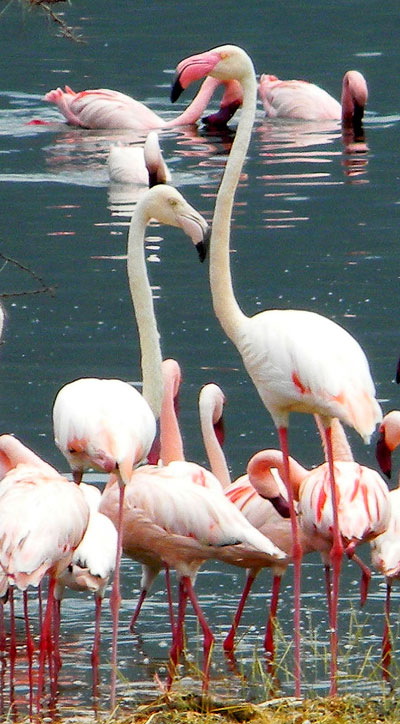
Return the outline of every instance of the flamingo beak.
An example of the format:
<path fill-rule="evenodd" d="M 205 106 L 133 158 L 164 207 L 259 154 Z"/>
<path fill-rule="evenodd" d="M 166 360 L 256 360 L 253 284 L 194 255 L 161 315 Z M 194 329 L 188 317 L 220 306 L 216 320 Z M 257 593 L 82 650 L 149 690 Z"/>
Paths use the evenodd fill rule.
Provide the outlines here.
<path fill-rule="evenodd" d="M 376 446 L 376 458 L 382 472 L 390 479 L 391 477 L 391 450 L 387 445 L 385 439 L 385 435 L 384 431 L 381 431 Z"/>

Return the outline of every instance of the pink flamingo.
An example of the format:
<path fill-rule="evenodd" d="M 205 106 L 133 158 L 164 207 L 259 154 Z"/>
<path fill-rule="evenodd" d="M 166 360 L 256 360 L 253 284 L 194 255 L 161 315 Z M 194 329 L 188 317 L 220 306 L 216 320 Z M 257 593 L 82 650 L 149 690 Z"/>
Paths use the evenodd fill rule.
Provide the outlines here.
<path fill-rule="evenodd" d="M 300 80 L 281 80 L 274 75 L 262 74 L 260 78 L 258 91 L 263 104 L 266 115 L 273 118 L 278 117 L 295 118 L 307 120 L 342 120 L 343 125 L 350 125 L 359 126 L 362 122 L 365 107 L 368 97 L 368 88 L 364 77 L 359 71 L 351 70 L 346 72 L 343 78 L 341 99 L 340 103 L 324 90 L 315 84 Z"/>
<path fill-rule="evenodd" d="M 391 514 L 389 524 L 386 531 L 371 543 L 371 554 L 372 562 L 376 569 L 384 575 L 386 580 L 385 621 L 382 642 L 382 674 L 384 679 L 390 683 L 390 667 L 392 646 L 390 632 L 390 611 L 392 586 L 395 581 L 400 579 L 400 478 L 399 476 L 398 487 L 390 491 L 389 497 Z M 385 415 L 379 429 L 379 437 L 376 448 L 376 457 L 383 472 L 390 478 L 391 474 L 391 454 L 400 443 L 400 411 L 394 410 Z"/>
<path fill-rule="evenodd" d="M 107 167 L 111 181 L 124 184 L 129 183 L 144 185 L 151 187 L 159 183 L 169 183 L 171 179 L 171 175 L 164 161 L 158 139 L 158 135 L 156 131 L 150 131 L 147 136 L 144 146 L 137 144 L 133 146 L 128 146 L 120 144 L 111 146 L 107 161 Z"/>
<path fill-rule="evenodd" d="M 74 552 L 71 562 L 58 576 L 54 593 L 56 604 L 57 623 L 55 627 L 58 639 L 60 616 L 60 608 L 66 587 L 76 591 L 84 592 L 88 591 L 94 593 L 95 603 L 95 630 L 93 647 L 91 657 L 93 672 L 93 688 L 95 692 L 98 682 L 98 672 L 100 637 L 101 606 L 109 579 L 114 571 L 117 551 L 117 530 L 109 518 L 99 512 L 98 508 L 101 500 L 101 491 L 94 486 L 81 483 L 80 488 L 88 504 L 90 512 L 88 527 L 79 545 Z M 58 655 L 58 644 L 56 650 Z"/>
<path fill-rule="evenodd" d="M 106 89 L 85 90 L 77 93 L 66 85 L 63 91 L 60 87 L 45 94 L 44 100 L 55 103 L 70 125 L 91 129 L 132 129 L 138 131 L 147 131 L 153 129 L 166 129 L 184 125 L 196 123 L 207 106 L 216 89 L 220 85 L 220 81 L 210 78 L 204 82 L 191 105 L 180 115 L 168 121 L 158 115 L 145 105 L 131 97 L 117 91 Z M 241 105 L 241 92 L 237 85 L 229 82 L 225 84 L 225 93 L 221 101 L 220 111 L 214 123 L 226 124 Z"/>
<path fill-rule="evenodd" d="M 137 203 L 131 222 L 128 238 L 127 265 L 130 291 L 135 312 L 139 335 L 143 381 L 143 395 L 122 380 L 112 379 L 82 378 L 66 385 L 59 391 L 54 404 L 53 413 L 54 434 L 56 443 L 70 464 L 76 482 L 81 481 L 83 470 L 92 467 L 112 474 L 119 482 L 119 504 L 117 556 L 113 586 L 110 600 L 113 616 L 111 691 L 111 708 L 115 706 L 117 650 L 117 634 L 120 602 L 119 585 L 119 574 L 122 540 L 122 518 L 125 485 L 129 483 L 133 468 L 144 460 L 149 452 L 156 432 L 156 421 L 160 414 L 163 390 L 162 361 L 159 336 L 154 311 L 151 289 L 147 273 L 144 249 L 145 229 L 151 219 L 156 219 L 162 223 L 182 228 L 197 247 L 200 257 L 204 259 L 204 240 L 208 232 L 208 225 L 201 215 L 190 205 L 176 189 L 166 184 L 155 186 L 144 194 Z"/>
<path fill-rule="evenodd" d="M 224 330 L 241 354 L 244 364 L 277 428 L 285 463 L 284 481 L 288 491 L 293 540 L 295 605 L 294 622 L 295 656 L 295 693 L 301 695 L 300 646 L 300 588 L 301 546 L 299 542 L 297 520 L 289 471 L 287 430 L 290 412 L 295 411 L 320 415 L 326 431 L 334 516 L 334 542 L 330 553 L 333 567 L 332 618 L 336 621 L 340 570 L 343 553 L 343 546 L 339 530 L 331 440 L 331 421 L 334 416 L 355 428 L 367 443 L 381 415 L 365 354 L 354 338 L 339 325 L 320 315 L 309 311 L 276 309 L 265 311 L 248 318 L 242 311 L 234 295 L 231 278 L 229 254 L 230 228 L 234 196 L 249 144 L 255 116 L 257 86 L 253 64 L 244 50 L 236 46 L 225 45 L 185 59 L 177 65 L 177 76 L 171 92 L 171 99 L 175 100 L 190 83 L 207 75 L 223 80 L 236 79 L 242 84 L 243 101 L 240 119 L 217 196 L 213 220 L 210 247 L 210 283 L 214 310 Z M 336 693 L 336 670 L 331 675 L 331 695 Z M 332 632 L 333 663 L 335 660 L 336 626 Z"/>
<path fill-rule="evenodd" d="M 30 689 L 30 710 L 32 706 L 32 661 L 33 645 L 29 628 L 26 592 L 28 586 L 38 587 L 46 573 L 50 577 L 47 605 L 41 632 L 37 700 L 38 713 L 40 708 L 43 683 L 45 658 L 48 653 L 51 665 L 52 652 L 50 629 L 56 579 L 70 563 L 74 552 L 82 539 L 89 522 L 89 509 L 80 488 L 59 475 L 55 469 L 42 461 L 19 441 L 9 436 L 1 436 L 2 465 L 7 459 L 12 466 L 2 479 L 0 486 L 0 597 L 9 594 L 11 622 L 11 657 L 15 656 L 15 632 L 13 598 L 13 586 L 24 592 L 24 607 L 27 642 Z"/>

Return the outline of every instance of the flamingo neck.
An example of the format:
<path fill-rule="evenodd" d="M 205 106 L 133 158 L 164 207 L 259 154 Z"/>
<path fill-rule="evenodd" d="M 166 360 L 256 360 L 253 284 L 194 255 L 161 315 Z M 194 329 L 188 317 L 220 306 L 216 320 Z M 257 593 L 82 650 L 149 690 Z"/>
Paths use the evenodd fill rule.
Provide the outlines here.
<path fill-rule="evenodd" d="M 354 462 L 354 457 L 348 440 L 343 426 L 337 417 L 330 419 L 331 435 L 333 458 L 336 461 L 343 461 Z M 325 461 L 328 461 L 328 451 L 325 431 L 325 427 L 319 415 L 314 415 L 322 442 L 324 451 Z"/>
<path fill-rule="evenodd" d="M 255 116 L 257 87 L 253 65 L 248 58 L 249 65 L 241 80 L 243 95 L 243 102 L 240 119 L 217 196 L 213 220 L 210 247 L 210 282 L 214 311 L 228 337 L 233 341 L 238 338 L 239 326 L 245 317 L 236 300 L 233 289 L 230 266 L 229 252 L 231 219 L 235 193 L 250 141 L 251 133 Z"/>
<path fill-rule="evenodd" d="M 206 108 L 209 102 L 220 82 L 220 81 L 210 76 L 208 76 L 203 82 L 196 96 L 187 108 L 177 117 L 166 123 L 164 127 L 174 127 L 179 125 L 192 124 L 196 123 Z"/>
<path fill-rule="evenodd" d="M 203 440 L 209 463 L 212 472 L 220 482 L 224 489 L 231 483 L 231 479 L 225 455 L 216 435 L 212 419 L 212 415 L 205 411 L 200 407 L 200 422 Z"/>
<path fill-rule="evenodd" d="M 271 498 L 273 494 L 277 495 L 279 491 L 276 484 L 272 480 L 269 474 L 270 468 L 276 468 L 283 481 L 285 479 L 284 460 L 283 453 L 279 450 L 269 449 L 263 451 L 252 459 L 252 466 L 249 462 L 248 470 L 250 481 L 260 495 L 267 498 Z M 300 486 L 309 471 L 305 468 L 293 458 L 289 456 L 289 461 L 290 479 L 293 491 L 294 498 L 298 500 Z"/>
<path fill-rule="evenodd" d="M 176 380 L 164 375 L 164 392 L 162 402 L 160 425 L 160 444 L 161 442 L 160 457 L 163 464 L 167 466 L 170 462 L 178 460 L 182 461 L 185 459 L 182 439 L 175 407 L 175 400 L 178 392 L 175 388 Z"/>
<path fill-rule="evenodd" d="M 159 332 L 157 326 L 151 289 L 148 277 L 144 250 L 145 230 L 149 220 L 144 201 L 139 200 L 134 213 L 128 235 L 127 269 L 130 291 L 138 330 L 141 355 L 141 364 L 143 384 L 142 394 L 150 406 L 156 419 L 160 418 L 163 392 L 162 361 Z"/>

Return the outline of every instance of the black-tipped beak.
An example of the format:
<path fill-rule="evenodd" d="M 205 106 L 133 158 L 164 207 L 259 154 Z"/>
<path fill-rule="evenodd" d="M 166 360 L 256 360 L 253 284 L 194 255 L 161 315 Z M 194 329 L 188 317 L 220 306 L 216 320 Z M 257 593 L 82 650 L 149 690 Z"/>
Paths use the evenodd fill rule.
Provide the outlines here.
<path fill-rule="evenodd" d="M 284 518 L 290 518 L 290 511 L 288 503 L 284 497 L 280 495 L 270 498 L 266 498 L 273 506 L 279 515 Z"/>
<path fill-rule="evenodd" d="M 386 443 L 385 438 L 384 432 L 381 432 L 378 440 L 376 446 L 376 450 L 375 452 L 377 461 L 382 472 L 390 479 L 391 477 L 391 452 L 389 448 Z"/>
<path fill-rule="evenodd" d="M 184 89 L 180 82 L 180 78 L 181 74 L 178 74 L 175 78 L 172 85 L 170 95 L 171 102 L 174 103 L 180 96 Z"/>
<path fill-rule="evenodd" d="M 196 248 L 201 262 L 204 262 L 207 256 L 210 244 L 211 228 L 209 227 L 205 233 L 202 241 L 201 241 L 196 244 Z"/>

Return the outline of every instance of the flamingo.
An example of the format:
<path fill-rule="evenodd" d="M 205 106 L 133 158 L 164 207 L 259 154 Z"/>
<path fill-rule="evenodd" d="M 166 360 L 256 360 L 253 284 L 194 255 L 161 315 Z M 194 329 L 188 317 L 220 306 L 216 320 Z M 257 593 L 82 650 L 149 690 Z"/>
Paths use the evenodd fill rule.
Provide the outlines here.
<path fill-rule="evenodd" d="M 114 475 L 119 483 L 119 502 L 117 555 L 113 585 L 110 601 L 113 617 L 111 690 L 111 708 L 115 706 L 117 649 L 117 634 L 120 602 L 119 585 L 119 574 L 122 540 L 122 516 L 125 485 L 129 482 L 133 468 L 143 462 L 150 450 L 156 431 L 156 421 L 160 414 L 163 390 L 162 363 L 159 335 L 155 318 L 150 284 L 147 274 L 144 247 L 145 229 L 152 218 L 169 225 L 182 228 L 197 247 L 200 257 L 204 259 L 204 240 L 208 232 L 208 225 L 201 215 L 190 205 L 176 189 L 166 184 L 155 186 L 144 193 L 138 202 L 131 220 L 128 238 L 127 263 L 129 285 L 138 328 L 143 379 L 143 395 L 127 383 L 117 379 L 82 378 L 65 385 L 58 393 L 53 408 L 53 423 L 56 444 L 69 462 L 75 481 L 80 482 L 84 469 L 92 467 Z"/>
<path fill-rule="evenodd" d="M 389 524 L 386 531 L 371 543 L 371 554 L 372 562 L 376 569 L 385 576 L 386 584 L 385 617 L 384 630 L 382 640 L 382 674 L 384 679 L 390 683 L 391 642 L 390 629 L 390 615 L 391 593 L 393 583 L 400 579 L 400 475 L 397 488 L 390 491 L 389 497 L 391 514 Z M 400 411 L 394 410 L 385 415 L 379 429 L 379 437 L 376 448 L 376 456 L 382 472 L 390 478 L 391 474 L 391 454 L 400 443 Z"/>
<path fill-rule="evenodd" d="M 131 183 L 150 186 L 150 187 L 159 183 L 169 183 L 171 179 L 171 175 L 163 159 L 158 139 L 158 135 L 156 131 L 150 131 L 147 136 L 144 146 L 139 145 L 129 146 L 119 144 L 111 146 L 107 160 L 107 164 L 110 180 L 117 183 Z"/>
<path fill-rule="evenodd" d="M 220 85 L 220 81 L 210 78 L 204 82 L 191 105 L 180 115 L 168 121 L 158 115 L 145 105 L 131 97 L 117 91 L 106 89 L 96 89 L 86 90 L 76 93 L 68 86 L 49 91 L 44 97 L 46 101 L 55 103 L 69 124 L 89 129 L 131 129 L 137 131 L 148 131 L 154 129 L 166 129 L 194 123 L 199 119 L 216 89 Z M 225 125 L 241 105 L 241 93 L 236 84 L 232 84 L 228 81 L 225 85 L 225 93 L 220 106 L 220 115 L 216 116 L 215 124 Z"/>
<path fill-rule="evenodd" d="M 74 552 L 71 562 L 61 573 L 57 578 L 54 594 L 56 603 L 57 621 L 57 637 L 59 628 L 60 614 L 60 607 L 66 587 L 76 591 L 88 591 L 93 593 L 95 598 L 95 627 L 94 642 L 91 657 L 93 672 L 93 688 L 95 692 L 98 681 L 98 673 L 101 608 L 107 584 L 115 566 L 117 546 L 117 531 L 110 519 L 98 511 L 101 498 L 101 491 L 94 486 L 81 483 L 80 488 L 88 504 L 90 513 L 88 526 L 80 543 Z"/>
<path fill-rule="evenodd" d="M 365 107 L 368 97 L 367 83 L 364 77 L 358 70 L 348 70 L 343 77 L 341 99 L 340 103 L 324 90 L 315 84 L 300 80 L 281 80 L 272 74 L 261 74 L 258 90 L 266 115 L 273 118 L 278 117 L 295 118 L 307 120 L 341 120 L 344 125 L 361 126 Z"/>
<path fill-rule="evenodd" d="M 13 586 L 24 592 L 24 607 L 27 641 L 30 688 L 30 710 L 32 706 L 32 658 L 33 646 L 29 629 L 26 593 L 28 586 L 38 587 L 45 575 L 49 575 L 49 589 L 46 611 L 41 631 L 37 701 L 38 713 L 40 708 L 46 652 L 51 657 L 50 625 L 56 579 L 70 563 L 74 552 L 82 539 L 89 522 L 89 508 L 81 490 L 75 485 L 58 474 L 56 470 L 42 461 L 37 465 L 33 460 L 36 455 L 17 440 L 12 443 L 11 436 L 0 436 L 0 450 L 7 449 L 2 462 L 8 457 L 12 465 L 2 478 L 0 485 L 0 596 L 9 595 L 11 618 L 11 652 L 15 651 L 15 632 L 13 598 Z M 15 454 L 19 448 L 21 452 L 19 463 Z M 13 446 L 13 459 L 7 456 Z"/>
<path fill-rule="evenodd" d="M 227 162 L 216 200 L 210 244 L 210 284 L 214 310 L 225 332 L 240 352 L 245 367 L 277 428 L 285 463 L 284 481 L 288 491 L 293 540 L 294 588 L 295 693 L 299 697 L 301 690 L 300 650 L 300 571 L 302 554 L 289 471 L 287 430 L 290 412 L 295 411 L 320 415 L 326 431 L 334 521 L 334 543 L 330 552 L 333 569 L 332 620 L 336 622 L 340 571 L 343 549 L 338 523 L 331 439 L 331 421 L 334 416 L 355 428 L 367 443 L 382 416 L 365 354 L 354 338 L 339 325 L 317 313 L 302 310 L 272 309 L 248 317 L 241 310 L 233 292 L 229 256 L 230 228 L 234 196 L 249 144 L 256 111 L 256 79 L 253 64 L 246 52 L 237 46 L 225 45 L 182 60 L 177 67 L 177 75 L 171 91 L 172 102 L 193 81 L 208 75 L 222 80 L 235 79 L 241 83 L 243 94 L 242 110 L 234 141 Z M 336 661 L 337 633 L 335 624 L 332 633 L 332 653 L 331 694 L 336 694 Z"/>

